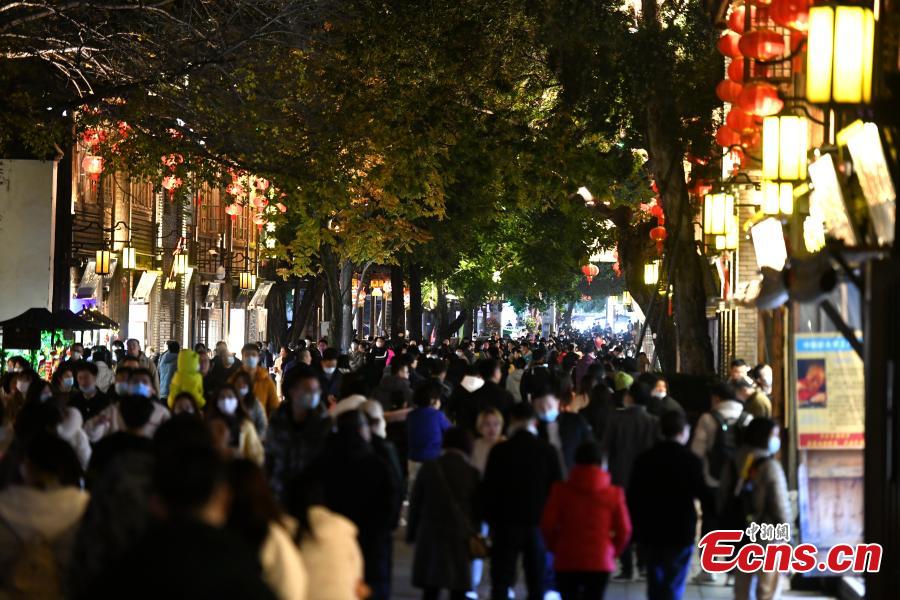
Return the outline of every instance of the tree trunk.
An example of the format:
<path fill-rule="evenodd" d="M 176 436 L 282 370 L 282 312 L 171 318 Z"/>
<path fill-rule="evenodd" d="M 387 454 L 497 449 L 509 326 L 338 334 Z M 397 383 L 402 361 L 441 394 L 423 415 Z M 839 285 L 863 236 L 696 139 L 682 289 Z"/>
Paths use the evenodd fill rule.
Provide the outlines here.
<path fill-rule="evenodd" d="M 390 333 L 393 339 L 399 338 L 405 331 L 404 281 L 404 277 L 402 265 L 392 265 L 390 273 L 391 285 L 391 315 Z"/>
<path fill-rule="evenodd" d="M 472 339 L 474 332 L 475 309 L 468 308 L 463 306 L 461 312 L 468 313 L 469 318 L 464 321 L 463 326 L 463 331 L 462 338 Z"/>
<path fill-rule="evenodd" d="M 354 270 L 354 264 L 350 261 L 345 261 L 341 266 L 340 277 L 340 316 L 341 324 L 339 342 L 339 349 L 345 352 L 349 350 L 353 332 L 354 310 L 352 299 L 352 281 Z"/>
<path fill-rule="evenodd" d="M 572 325 L 572 318 L 576 302 L 573 300 L 567 304 L 565 311 L 563 315 L 562 323 L 566 328 L 571 329 Z"/>
<path fill-rule="evenodd" d="M 295 343 L 302 338 L 312 315 L 315 311 L 322 289 L 321 277 L 314 276 L 303 279 L 294 279 L 294 300 L 293 321 L 289 333 L 289 340 Z"/>
<path fill-rule="evenodd" d="M 410 300 L 409 317 L 409 321 L 407 324 L 411 339 L 418 341 L 422 341 L 422 316 L 423 314 L 420 269 L 416 263 L 409 261 L 407 265 L 409 273 Z"/>
<path fill-rule="evenodd" d="M 266 300 L 267 318 L 267 327 L 269 339 L 275 347 L 276 351 L 288 342 L 288 333 L 286 303 L 286 294 L 288 287 L 288 282 L 278 277 L 274 283 L 270 291 Z"/>
<path fill-rule="evenodd" d="M 326 246 L 322 252 L 322 263 L 324 274 L 327 303 L 329 310 L 328 345 L 334 347 L 343 349 L 345 323 L 352 325 L 352 308 L 350 300 L 350 291 L 353 270 L 352 265 L 349 261 L 339 262 L 338 258 L 330 248 Z M 349 337 L 346 341 L 346 346 L 349 347 Z"/>

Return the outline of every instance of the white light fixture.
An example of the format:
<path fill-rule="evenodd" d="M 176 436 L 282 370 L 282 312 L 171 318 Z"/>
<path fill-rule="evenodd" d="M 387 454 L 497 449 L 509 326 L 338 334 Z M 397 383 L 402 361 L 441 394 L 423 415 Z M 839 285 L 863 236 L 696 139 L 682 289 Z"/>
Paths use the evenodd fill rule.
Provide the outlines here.
<path fill-rule="evenodd" d="M 774 218 L 768 218 L 751 227 L 751 236 L 753 241 L 757 264 L 760 269 L 766 267 L 778 271 L 783 271 L 788 256 L 784 236 L 783 227 L 780 221 Z"/>
<path fill-rule="evenodd" d="M 896 192 L 890 175 L 877 124 L 858 120 L 836 134 L 838 144 L 849 149 L 854 170 L 857 176 L 869 209 L 871 219 L 879 244 L 886 245 L 892 244 L 894 240 Z"/>

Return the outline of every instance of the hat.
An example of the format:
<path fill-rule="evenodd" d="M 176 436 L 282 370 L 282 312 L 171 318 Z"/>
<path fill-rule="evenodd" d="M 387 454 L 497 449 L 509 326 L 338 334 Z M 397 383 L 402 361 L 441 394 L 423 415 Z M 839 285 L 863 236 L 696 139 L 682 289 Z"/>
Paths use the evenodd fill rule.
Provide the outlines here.
<path fill-rule="evenodd" d="M 614 380 L 614 387 L 615 391 L 620 391 L 628 389 L 632 385 L 633 381 L 633 377 L 630 375 L 622 371 L 615 373 Z"/>
<path fill-rule="evenodd" d="M 730 383 L 734 388 L 739 389 L 753 389 L 754 385 L 753 381 L 747 377 L 740 377 L 730 381 Z"/>

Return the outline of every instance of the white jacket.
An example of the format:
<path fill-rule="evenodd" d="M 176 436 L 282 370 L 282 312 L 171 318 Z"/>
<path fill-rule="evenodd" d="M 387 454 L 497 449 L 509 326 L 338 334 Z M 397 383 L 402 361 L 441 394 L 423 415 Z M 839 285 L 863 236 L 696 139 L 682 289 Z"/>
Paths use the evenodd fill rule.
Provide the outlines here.
<path fill-rule="evenodd" d="M 363 558 L 357 540 L 357 528 L 351 521 L 320 506 L 315 506 L 309 509 L 309 517 L 312 533 L 304 536 L 300 543 L 300 552 L 307 570 L 308 580 L 307 600 L 357 600 L 357 586 L 364 581 Z"/>
<path fill-rule="evenodd" d="M 83 429 L 83 419 L 79 410 L 67 407 L 63 411 L 63 418 L 61 423 L 57 427 L 57 433 L 59 437 L 67 442 L 74 449 L 82 468 L 86 470 L 90 460 L 91 454 L 91 447 L 90 442 L 86 433 Z"/>
<path fill-rule="evenodd" d="M 107 407 L 84 424 L 84 429 L 90 441 L 94 444 L 107 435 L 127 429 L 117 403 Z M 169 410 L 159 402 L 154 402 L 149 422 L 143 427 L 142 435 L 148 438 L 152 438 L 157 428 L 171 417 Z"/>
<path fill-rule="evenodd" d="M 260 563 L 262 567 L 262 576 L 265 582 L 276 596 L 281 600 L 303 600 L 307 599 L 308 579 L 306 569 L 298 548 L 293 540 L 293 531 L 297 528 L 288 517 L 284 517 L 286 524 L 270 523 L 269 533 L 260 550 Z"/>

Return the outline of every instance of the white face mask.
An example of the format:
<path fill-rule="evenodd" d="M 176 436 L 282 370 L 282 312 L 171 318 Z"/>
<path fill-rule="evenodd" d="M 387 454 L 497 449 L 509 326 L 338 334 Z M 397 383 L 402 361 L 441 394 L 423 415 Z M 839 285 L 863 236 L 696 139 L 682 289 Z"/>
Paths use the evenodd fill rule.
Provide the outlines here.
<path fill-rule="evenodd" d="M 127 396 L 130 392 L 130 385 L 126 382 L 116 382 L 114 388 L 117 395 L 122 396 Z"/>
<path fill-rule="evenodd" d="M 325 367 L 324 366 L 323 371 L 326 375 L 331 375 L 336 371 L 336 367 Z"/>
<path fill-rule="evenodd" d="M 45 402 L 49 400 L 53 397 L 52 391 L 48 388 L 47 388 L 41 393 L 40 400 L 41 402 Z"/>
<path fill-rule="evenodd" d="M 236 390 L 239 395 L 239 396 L 243 397 L 247 396 L 249 392 L 249 388 L 247 387 L 241 387 Z"/>
<path fill-rule="evenodd" d="M 63 377 L 61 380 L 61 387 L 63 391 L 70 391 L 74 384 L 74 377 Z"/>
<path fill-rule="evenodd" d="M 79 388 L 83 394 L 91 395 L 92 394 L 96 392 L 96 386 L 94 385 L 86 385 L 84 386 L 79 386 Z"/>
<path fill-rule="evenodd" d="M 650 395 L 658 399 L 664 399 L 667 395 L 667 391 L 653 390 Z"/>
<path fill-rule="evenodd" d="M 235 359 L 233 355 L 227 355 L 224 360 L 224 362 L 227 366 L 231 366 L 235 361 Z"/>
<path fill-rule="evenodd" d="M 134 384 L 130 385 L 130 390 L 133 395 L 149 398 L 152 396 L 152 389 L 151 385 L 143 382 L 139 382 Z"/>
<path fill-rule="evenodd" d="M 71 359 L 74 361 L 80 360 L 82 357 L 82 353 L 80 352 L 72 352 L 71 355 Z"/>
<path fill-rule="evenodd" d="M 233 397 L 226 397 L 218 399 L 217 405 L 220 411 L 225 414 L 229 415 L 233 415 L 236 411 L 238 404 L 237 398 Z"/>
<path fill-rule="evenodd" d="M 250 355 L 244 359 L 244 363 L 248 368 L 253 369 L 257 367 L 259 361 L 259 357 L 254 355 Z"/>

